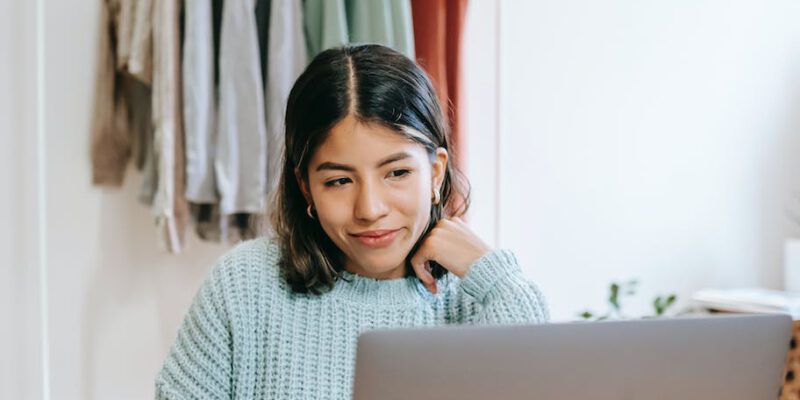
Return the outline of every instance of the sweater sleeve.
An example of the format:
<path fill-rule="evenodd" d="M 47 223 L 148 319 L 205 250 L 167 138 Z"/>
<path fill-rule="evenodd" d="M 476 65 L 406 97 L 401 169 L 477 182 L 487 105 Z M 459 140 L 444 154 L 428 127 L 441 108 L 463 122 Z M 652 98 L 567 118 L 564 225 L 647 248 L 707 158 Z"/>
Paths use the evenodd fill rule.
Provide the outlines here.
<path fill-rule="evenodd" d="M 483 256 L 474 263 L 460 282 L 460 289 L 474 299 L 480 306 L 472 321 L 477 324 L 547 323 L 550 318 L 547 302 L 540 290 L 535 284 L 525 279 L 515 255 L 510 250 L 493 250 Z"/>
<path fill-rule="evenodd" d="M 197 293 L 178 331 L 177 336 L 156 379 L 156 400 L 179 400 L 200 398 L 207 399 L 230 399 L 232 368 L 232 339 L 225 286 L 224 260 L 211 271 Z"/>

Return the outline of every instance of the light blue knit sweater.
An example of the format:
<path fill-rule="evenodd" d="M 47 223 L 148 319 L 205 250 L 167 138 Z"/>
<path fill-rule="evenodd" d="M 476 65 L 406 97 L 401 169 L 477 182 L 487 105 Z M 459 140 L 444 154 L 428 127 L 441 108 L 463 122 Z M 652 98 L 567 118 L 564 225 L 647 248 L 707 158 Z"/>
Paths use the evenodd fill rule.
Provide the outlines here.
<path fill-rule="evenodd" d="M 541 323 L 550 320 L 545 300 L 535 285 L 525 280 L 515 256 L 508 250 L 494 250 L 475 262 L 463 279 L 448 275 L 439 280 L 439 294 L 433 295 L 414 277 L 378 280 L 344 272 L 349 281 L 338 280 L 331 291 L 320 296 L 294 293 L 280 275 L 277 263 L 281 252 L 276 242 L 262 238 L 241 243 L 222 257 L 202 285 L 177 333 L 177 337 L 156 380 L 156 399 L 351 399 L 356 343 L 359 332 L 376 328 L 433 326 L 448 324 L 496 324 Z"/>

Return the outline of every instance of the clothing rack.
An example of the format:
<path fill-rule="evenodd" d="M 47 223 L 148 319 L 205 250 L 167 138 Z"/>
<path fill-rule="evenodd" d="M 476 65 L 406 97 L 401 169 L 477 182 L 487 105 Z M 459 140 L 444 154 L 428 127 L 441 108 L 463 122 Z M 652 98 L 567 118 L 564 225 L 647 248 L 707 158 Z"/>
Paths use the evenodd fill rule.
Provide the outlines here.
<path fill-rule="evenodd" d="M 349 43 L 377 43 L 389 46 L 416 60 L 428 73 L 447 112 L 452 131 L 451 146 L 460 154 L 465 144 L 457 111 L 462 93 L 460 81 L 460 50 L 467 0 L 102 0 L 97 77 L 91 139 L 92 183 L 97 186 L 121 187 L 128 164 L 133 164 L 142 177 L 138 200 L 153 212 L 159 246 L 170 252 L 181 253 L 189 225 L 202 240 L 232 243 L 268 232 L 268 218 L 264 218 L 280 177 L 284 142 L 283 121 L 287 99 L 293 83 L 314 56 L 325 49 Z"/>

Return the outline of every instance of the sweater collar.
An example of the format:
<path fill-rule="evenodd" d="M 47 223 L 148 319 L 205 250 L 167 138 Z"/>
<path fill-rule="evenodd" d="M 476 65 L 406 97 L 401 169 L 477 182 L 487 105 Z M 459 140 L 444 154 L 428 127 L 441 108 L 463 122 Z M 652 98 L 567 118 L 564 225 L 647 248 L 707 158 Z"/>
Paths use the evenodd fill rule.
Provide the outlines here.
<path fill-rule="evenodd" d="M 402 278 L 386 279 L 381 280 L 360 275 L 345 270 L 340 272 L 341 278 L 336 281 L 331 292 L 333 296 L 350 301 L 367 305 L 373 304 L 377 305 L 394 306 L 417 304 L 419 300 L 432 296 L 416 277 L 411 276 Z"/>

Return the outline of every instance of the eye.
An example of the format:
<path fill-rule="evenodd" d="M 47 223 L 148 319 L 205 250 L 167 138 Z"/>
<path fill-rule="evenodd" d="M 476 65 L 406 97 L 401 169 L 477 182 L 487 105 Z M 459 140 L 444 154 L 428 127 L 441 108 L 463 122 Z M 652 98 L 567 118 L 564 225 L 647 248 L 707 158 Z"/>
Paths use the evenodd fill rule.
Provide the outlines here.
<path fill-rule="evenodd" d="M 336 187 L 341 186 L 349 180 L 349 178 L 340 178 L 338 179 L 337 179 L 325 182 L 324 185 L 327 187 Z"/>
<path fill-rule="evenodd" d="M 411 173 L 411 171 L 406 169 L 400 169 L 390 172 L 390 176 L 392 177 L 396 177 L 397 178 L 402 177 Z"/>

